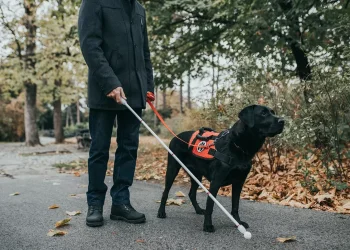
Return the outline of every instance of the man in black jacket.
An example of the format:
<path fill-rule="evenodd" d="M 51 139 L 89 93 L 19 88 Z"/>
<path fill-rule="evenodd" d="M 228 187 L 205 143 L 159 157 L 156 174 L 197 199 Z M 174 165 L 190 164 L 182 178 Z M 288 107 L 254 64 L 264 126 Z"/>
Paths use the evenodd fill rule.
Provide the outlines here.
<path fill-rule="evenodd" d="M 88 211 L 86 222 L 87 226 L 103 226 L 103 208 L 107 187 L 104 182 L 109 154 L 110 140 L 116 115 L 118 124 L 117 137 L 118 147 L 115 154 L 114 171 L 113 178 L 114 184 L 110 192 L 112 199 L 112 206 L 110 218 L 114 220 L 122 220 L 132 223 L 141 223 L 146 221 L 145 215 L 136 211 L 130 204 L 129 188 L 132 184 L 134 175 L 139 138 L 140 121 L 121 104 L 121 98 L 125 98 L 130 106 L 140 115 L 146 104 L 146 93 L 154 91 L 153 73 L 148 42 L 145 9 L 135 0 L 83 0 L 79 15 L 78 27 L 80 44 L 84 58 L 89 68 L 88 81 L 88 105 L 90 109 L 89 126 L 92 140 L 88 161 L 89 183 L 87 195 Z"/>

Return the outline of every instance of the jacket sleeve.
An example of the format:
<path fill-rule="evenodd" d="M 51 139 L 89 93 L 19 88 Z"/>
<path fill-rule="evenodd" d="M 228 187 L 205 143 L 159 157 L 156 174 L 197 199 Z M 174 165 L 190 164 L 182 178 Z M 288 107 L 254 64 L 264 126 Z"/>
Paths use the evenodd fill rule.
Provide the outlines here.
<path fill-rule="evenodd" d="M 79 14 L 78 25 L 78 29 L 80 45 L 82 52 L 84 58 L 93 76 L 101 87 L 104 94 L 107 95 L 114 89 L 118 87 L 122 87 L 121 83 L 110 66 L 107 60 L 101 47 L 103 41 L 102 36 L 102 29 L 101 6 L 93 0 L 83 0 L 80 10 Z"/>
<path fill-rule="evenodd" d="M 151 61 L 150 55 L 149 44 L 146 19 L 145 17 L 144 37 L 144 47 L 143 45 L 145 63 L 147 78 L 147 91 L 154 93 L 154 86 L 153 67 Z M 146 18 L 146 14 L 145 12 L 145 16 Z"/>

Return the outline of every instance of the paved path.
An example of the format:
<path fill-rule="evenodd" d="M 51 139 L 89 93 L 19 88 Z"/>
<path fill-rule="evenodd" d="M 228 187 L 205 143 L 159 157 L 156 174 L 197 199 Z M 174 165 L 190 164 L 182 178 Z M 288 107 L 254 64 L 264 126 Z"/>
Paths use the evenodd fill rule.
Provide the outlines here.
<path fill-rule="evenodd" d="M 28 250 L 69 249 L 96 249 L 100 250 L 117 249 L 240 249 L 350 249 L 350 216 L 344 215 L 286 207 L 256 202 L 242 201 L 241 210 L 241 215 L 251 226 L 250 231 L 253 236 L 251 240 L 245 240 L 225 215 L 216 206 L 213 217 L 216 233 L 204 233 L 202 229 L 203 217 L 195 214 L 191 204 L 185 204 L 181 207 L 173 206 L 167 207 L 168 219 L 159 219 L 155 217 L 159 204 L 155 202 L 160 199 L 163 186 L 135 181 L 131 191 L 133 205 L 138 209 L 146 213 L 147 223 L 140 225 L 132 225 L 122 222 L 109 220 L 111 200 L 107 196 L 104 214 L 105 218 L 105 225 L 100 228 L 90 228 L 85 225 L 85 216 L 87 209 L 85 196 L 87 181 L 87 176 L 76 177 L 64 174 L 58 174 L 50 167 L 50 163 L 56 161 L 68 161 L 75 157 L 86 157 L 86 153 L 82 153 L 57 156 L 35 156 L 18 156 L 18 151 L 38 150 L 18 147 L 18 144 L 0 144 L 0 170 L 13 175 L 15 179 L 0 176 L 0 249 L 5 250 L 30 249 Z M 64 211 L 82 210 L 82 215 L 73 217 L 69 226 L 62 229 L 69 233 L 62 237 L 46 237 L 47 232 L 54 227 L 55 222 L 67 217 Z M 297 241 L 283 244 L 275 241 L 277 237 L 290 236 L 297 236 Z M 230 199 L 219 196 L 219 200 L 226 208 L 230 209 Z M 188 188 L 175 186 L 172 190 L 172 194 L 180 190 L 187 194 Z M 205 204 L 205 195 L 200 192 L 198 199 L 201 205 Z M 61 207 L 52 211 L 47 208 L 53 204 L 57 204 Z M 111 186 L 111 177 L 106 177 L 106 183 Z M 57 147 L 50 145 L 40 149 L 42 150 Z M 15 192 L 20 192 L 19 196 L 8 196 Z M 69 194 L 78 194 L 75 197 Z"/>

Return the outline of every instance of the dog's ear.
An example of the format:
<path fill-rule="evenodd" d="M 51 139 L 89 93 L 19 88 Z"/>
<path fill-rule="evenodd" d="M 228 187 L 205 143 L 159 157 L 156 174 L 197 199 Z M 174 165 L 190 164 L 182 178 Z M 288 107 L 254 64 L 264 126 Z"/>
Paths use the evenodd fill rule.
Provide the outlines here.
<path fill-rule="evenodd" d="M 244 108 L 238 115 L 240 120 L 250 128 L 254 127 L 254 109 L 256 106 L 257 105 L 252 105 Z"/>

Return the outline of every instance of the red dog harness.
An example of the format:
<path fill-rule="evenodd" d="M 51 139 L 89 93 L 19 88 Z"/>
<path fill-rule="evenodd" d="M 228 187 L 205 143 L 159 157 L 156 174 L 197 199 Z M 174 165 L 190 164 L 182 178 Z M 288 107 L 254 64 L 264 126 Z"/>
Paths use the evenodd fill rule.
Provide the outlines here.
<path fill-rule="evenodd" d="M 189 146 L 189 148 L 192 148 L 192 154 L 196 156 L 197 157 L 207 160 L 214 160 L 214 154 L 212 153 L 216 151 L 214 142 L 217 137 L 218 137 L 219 133 L 207 128 L 202 128 L 193 133 L 190 140 L 190 144 L 194 145 L 196 146 Z"/>
<path fill-rule="evenodd" d="M 193 155 L 199 158 L 206 160 L 212 160 L 217 159 L 229 165 L 234 165 L 237 161 L 237 159 L 228 155 L 219 152 L 215 145 L 215 141 L 229 134 L 229 130 L 224 131 L 220 133 L 216 132 L 212 129 L 204 127 L 196 131 L 192 134 L 189 145 L 189 149 L 191 149 Z"/>

